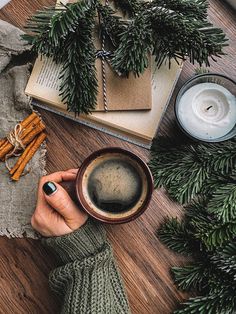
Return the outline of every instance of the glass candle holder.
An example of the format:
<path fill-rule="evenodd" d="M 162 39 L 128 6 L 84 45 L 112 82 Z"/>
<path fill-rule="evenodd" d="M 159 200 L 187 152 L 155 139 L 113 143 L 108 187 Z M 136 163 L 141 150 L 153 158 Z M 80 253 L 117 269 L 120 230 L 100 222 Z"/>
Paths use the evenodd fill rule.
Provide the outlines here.
<path fill-rule="evenodd" d="M 175 113 L 177 121 L 181 129 L 190 137 L 196 140 L 207 142 L 219 142 L 227 140 L 235 136 L 236 134 L 236 82 L 229 78 L 223 75 L 211 73 L 197 75 L 185 83 L 178 93 L 175 104 Z"/>

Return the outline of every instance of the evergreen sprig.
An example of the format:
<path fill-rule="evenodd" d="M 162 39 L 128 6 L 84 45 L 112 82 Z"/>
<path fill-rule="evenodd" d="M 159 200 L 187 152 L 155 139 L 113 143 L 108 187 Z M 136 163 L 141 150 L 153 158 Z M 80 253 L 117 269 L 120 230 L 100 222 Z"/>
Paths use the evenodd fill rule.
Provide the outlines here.
<path fill-rule="evenodd" d="M 86 12 L 81 11 L 81 16 L 76 30 L 68 35 L 66 40 L 64 43 L 64 47 L 66 54 L 62 60 L 62 68 L 60 78 L 62 81 L 60 88 L 60 95 L 62 96 L 62 100 L 68 105 L 68 109 L 76 114 L 82 113 L 88 113 L 95 107 L 97 91 L 97 85 L 95 63 L 95 49 L 92 37 L 94 26 L 94 21 L 93 19 L 95 12 L 93 8 L 89 8 Z M 86 41 L 86 49 L 81 49 L 82 44 Z"/>
<path fill-rule="evenodd" d="M 192 255 L 193 253 L 193 248 L 198 245 L 196 240 L 193 237 L 191 233 L 191 229 L 189 229 L 187 225 L 183 223 L 180 223 L 175 217 L 164 222 L 157 232 L 158 236 L 162 241 L 164 243 L 171 249 L 178 253 L 186 255 Z"/>
<path fill-rule="evenodd" d="M 188 203 L 198 196 L 207 195 L 213 195 L 213 190 L 208 189 L 209 185 L 214 186 L 214 190 L 227 182 L 232 184 L 229 188 L 233 186 L 236 182 L 234 175 L 236 167 L 236 139 L 235 139 L 218 144 L 202 144 L 173 146 L 172 143 L 166 143 L 163 145 L 158 141 L 154 141 L 152 147 L 152 157 L 149 165 L 153 174 L 155 187 L 159 187 L 163 186 L 167 188 L 171 196 L 176 200 L 182 204 Z"/>
<path fill-rule="evenodd" d="M 190 1 L 176 0 L 167 0 L 169 1 L 163 0 L 153 0 L 153 5 L 157 6 L 171 10 L 179 14 L 183 14 L 183 15 L 204 21 L 207 17 L 207 14 L 208 2 L 203 0 L 196 0 L 189 2 Z"/>
<path fill-rule="evenodd" d="M 181 149 L 168 147 L 168 152 L 165 147 L 157 146 L 154 141 L 152 148 L 152 153 L 153 157 L 149 164 L 154 176 L 154 181 L 155 187 L 163 186 L 167 188 L 171 196 L 182 204 L 190 202 L 195 196 L 199 194 L 205 183 L 209 177 L 209 170 L 202 161 L 201 157 L 198 155 L 195 146 L 190 146 L 182 147 Z"/>
<path fill-rule="evenodd" d="M 136 0 L 114 0 L 114 3 L 116 8 L 121 10 L 124 15 L 128 15 L 130 17 L 134 16 L 139 10 L 141 5 L 143 4 L 142 1 Z"/>
<path fill-rule="evenodd" d="M 196 291 L 199 295 L 184 302 L 179 310 L 175 311 L 176 314 L 210 314 L 235 313 L 236 309 L 236 212 L 236 178 L 235 174 L 236 166 L 236 138 L 226 142 L 215 144 L 201 144 L 173 146 L 173 142 L 163 141 L 154 142 L 152 148 L 152 157 L 150 164 L 154 177 L 156 187 L 164 186 L 173 198 L 183 204 L 188 203 L 185 207 L 185 215 L 181 222 L 174 218 L 167 219 L 158 230 L 159 239 L 171 249 L 179 253 L 192 256 L 194 261 L 190 264 L 183 267 L 173 267 L 172 273 L 179 289 L 186 291 Z M 191 177 L 191 170 L 196 175 Z"/>
<path fill-rule="evenodd" d="M 187 302 L 183 303 L 183 308 L 174 312 L 174 314 L 234 314 L 236 305 L 236 291 L 235 287 L 226 287 L 228 288 L 222 291 L 220 290 L 213 293 L 208 294 L 210 295 L 200 297 L 190 298 Z"/>
<path fill-rule="evenodd" d="M 199 262 L 182 267 L 174 267 L 173 266 L 172 271 L 176 285 L 177 284 L 178 288 L 184 291 L 192 291 L 196 290 L 201 292 L 208 288 L 209 284 L 209 278 L 213 279 L 214 275 L 213 269 L 211 265 L 208 264 L 208 260 L 203 260 L 205 261 Z"/>
<path fill-rule="evenodd" d="M 229 243 L 224 247 L 218 250 L 211 258 L 212 263 L 219 269 L 220 269 L 228 275 L 232 276 L 235 282 L 236 282 L 236 243 L 234 242 L 230 242 L 232 243 Z"/>
<path fill-rule="evenodd" d="M 119 46 L 120 42 L 120 35 L 125 29 L 125 21 L 121 20 L 121 16 L 115 15 L 115 11 L 109 6 L 105 6 L 101 4 L 98 4 L 97 7 L 101 25 L 101 31 L 104 32 L 109 39 L 113 46 L 113 48 L 117 48 Z"/>
<path fill-rule="evenodd" d="M 132 72 L 136 77 L 143 73 L 149 64 L 149 54 L 151 50 L 152 41 L 151 38 L 151 28 L 149 23 L 144 15 L 140 15 L 131 21 L 126 29 L 121 33 L 120 38 L 120 44 L 113 54 L 112 63 L 111 63 L 115 71 L 119 73 L 128 77 L 129 73 Z"/>
<path fill-rule="evenodd" d="M 30 18 L 25 28 L 32 33 L 23 35 L 23 39 L 27 40 L 33 45 L 33 49 L 39 53 L 48 57 L 52 57 L 56 62 L 60 62 L 64 57 L 62 52 L 66 38 L 78 28 L 80 18 L 86 13 L 89 7 L 84 1 L 80 1 L 73 4 L 46 8 L 37 12 L 34 16 Z"/>
<path fill-rule="evenodd" d="M 235 203 L 236 197 L 236 182 L 230 182 L 223 185 L 221 185 L 213 192 L 212 197 L 208 205 L 208 210 L 209 212 L 214 214 L 222 223 L 229 223 L 233 221 L 235 221 L 236 223 L 236 201 Z"/>
<path fill-rule="evenodd" d="M 23 37 L 32 45 L 35 51 L 48 57 L 52 57 L 54 61 L 63 63 L 61 92 L 69 111 L 89 113 L 95 106 L 98 84 L 94 67 L 96 52 L 91 42 L 96 41 L 94 37 L 96 33 L 105 35 L 105 46 L 109 53 L 109 61 L 116 73 L 128 76 L 130 72 L 137 76 L 143 73 L 150 63 L 150 54 L 154 56 L 158 67 L 167 60 L 170 64 L 172 58 L 176 60 L 189 58 L 192 63 L 197 62 L 201 65 L 204 63 L 209 66 L 209 59 L 223 55 L 223 48 L 226 44 L 226 38 L 222 30 L 214 27 L 207 21 L 207 0 L 156 0 L 149 2 L 142 0 L 115 0 L 108 4 L 98 0 L 75 0 L 75 3 L 56 6 L 56 8 L 45 8 L 29 19 L 27 27 L 28 34 Z M 126 16 L 116 13 L 110 5 L 114 2 L 116 8 Z M 66 52 L 65 46 L 72 49 L 71 53 Z M 73 50 L 79 49 L 79 55 Z M 80 39 L 80 29 L 83 33 Z M 77 86 L 67 86 L 73 83 Z M 95 14 L 88 14 L 92 10 Z M 80 94 L 81 100 L 77 101 Z M 197 192 L 199 187 L 195 186 Z M 82 78 L 86 83 L 81 82 Z M 101 41 L 103 36 L 99 36 Z M 94 52 L 94 57 L 90 54 Z M 87 71 L 90 67 L 91 72 Z M 183 199 L 188 196 L 184 195 Z"/>

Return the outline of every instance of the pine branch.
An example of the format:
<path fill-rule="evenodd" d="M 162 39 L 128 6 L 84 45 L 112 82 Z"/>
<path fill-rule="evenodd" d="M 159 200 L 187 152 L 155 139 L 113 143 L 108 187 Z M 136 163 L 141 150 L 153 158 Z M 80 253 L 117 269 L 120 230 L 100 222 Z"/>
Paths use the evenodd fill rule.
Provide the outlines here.
<path fill-rule="evenodd" d="M 129 15 L 127 16 L 132 17 L 139 11 L 140 7 L 144 5 L 144 2 L 139 0 L 114 0 L 115 7 L 120 9 L 122 11 L 124 15 Z"/>
<path fill-rule="evenodd" d="M 229 175 L 225 175 L 218 173 L 217 175 L 215 172 L 211 171 L 211 173 L 209 177 L 206 181 L 203 187 L 202 186 L 201 195 L 202 195 L 209 200 L 212 198 L 213 193 L 221 186 L 228 184 L 232 180 L 230 176 Z M 210 167 L 206 166 L 208 169 L 212 169 Z"/>
<path fill-rule="evenodd" d="M 79 24 L 79 20 L 81 17 L 85 17 L 86 12 L 90 7 L 83 2 L 84 1 L 80 1 L 75 3 L 62 6 L 63 5 L 59 5 L 53 8 L 46 8 L 42 11 L 38 11 L 35 15 L 28 20 L 26 28 L 31 31 L 31 42 L 34 50 L 48 57 L 53 57 L 54 61 L 60 62 L 63 58 L 63 54 L 64 42 L 67 37 L 71 33 L 75 32 Z"/>
<path fill-rule="evenodd" d="M 233 243 L 227 243 L 225 247 L 219 250 L 218 249 L 211 258 L 212 263 L 219 269 L 226 274 L 231 276 L 236 283 L 236 242 L 231 242 Z"/>
<path fill-rule="evenodd" d="M 154 177 L 154 181 L 155 187 L 165 187 L 172 198 L 184 204 L 189 202 L 198 196 L 205 196 L 210 197 L 213 192 L 213 189 L 216 189 L 223 184 L 225 185 L 229 182 L 236 182 L 233 177 L 236 163 L 235 144 L 235 140 L 227 141 L 219 148 L 219 144 L 213 145 L 198 144 L 192 145 L 183 145 L 175 147 L 166 138 L 166 145 L 159 144 L 154 140 L 151 151 L 152 156 L 149 165 Z M 227 152 L 225 158 L 224 156 L 223 151 Z M 216 162 L 218 156 L 220 161 Z"/>
<path fill-rule="evenodd" d="M 208 205 L 208 212 L 213 214 L 223 223 L 228 223 L 232 221 L 236 221 L 236 182 L 234 183 L 228 183 L 224 185 L 219 186 L 213 193 L 212 197 Z"/>
<path fill-rule="evenodd" d="M 186 215 L 184 223 L 182 222 L 178 222 L 177 219 L 170 219 L 163 223 L 158 231 L 158 235 L 163 243 L 176 252 L 181 254 L 190 255 L 198 258 L 209 251 L 215 250 L 215 248 L 220 247 L 225 244 L 234 239 L 236 235 L 236 223 L 224 224 L 225 225 L 220 224 L 210 215 L 208 213 L 203 203 L 196 203 L 186 208 Z"/>
<path fill-rule="evenodd" d="M 205 157 L 204 158 L 204 163 L 205 163 L 207 167 L 211 168 L 216 174 L 221 174 L 226 175 L 231 174 L 233 169 L 235 169 L 236 163 L 236 138 L 234 138 L 230 140 L 222 143 L 215 143 L 201 144 L 198 148 L 199 154 L 200 154 Z"/>
<path fill-rule="evenodd" d="M 188 255 L 192 255 L 194 250 L 197 248 L 197 252 L 199 250 L 197 241 L 194 241 L 194 240 L 191 233 L 188 229 L 184 223 L 180 222 L 175 218 L 174 218 L 166 220 L 159 229 L 157 234 L 161 241 L 167 246 L 171 249 L 178 253 Z"/>
<path fill-rule="evenodd" d="M 183 303 L 183 308 L 174 312 L 176 314 L 231 314 L 235 313 L 236 303 L 236 292 L 235 287 L 233 288 L 227 287 L 229 288 L 223 291 L 210 294 L 206 296 L 202 296 L 188 299 L 188 301 Z"/>
<path fill-rule="evenodd" d="M 30 30 L 31 34 L 32 33 L 31 37 L 34 42 L 37 38 L 36 35 L 39 36 L 43 34 L 47 31 L 48 31 L 50 26 L 51 20 L 54 16 L 61 14 L 62 11 L 64 11 L 64 8 L 54 7 L 47 7 L 43 9 L 45 10 L 38 10 L 35 15 L 27 19 L 27 23 L 25 27 L 26 30 Z"/>
<path fill-rule="evenodd" d="M 208 260 L 204 260 L 203 262 L 197 262 L 193 264 L 185 266 L 186 267 L 174 267 L 172 268 L 172 272 L 174 276 L 174 280 L 175 282 L 181 290 L 188 291 L 195 290 L 200 291 L 200 292 L 210 288 L 208 288 L 209 282 L 209 278 L 213 278 L 211 277 L 214 276 L 214 272 L 211 265 L 209 265 Z"/>
<path fill-rule="evenodd" d="M 212 255 L 201 255 L 201 261 L 184 267 L 177 267 L 173 268 L 174 279 L 179 288 L 186 291 L 196 290 L 203 296 L 195 298 L 192 298 L 185 302 L 180 310 L 174 313 L 220 313 L 234 313 L 236 302 L 236 296 L 235 264 L 234 264 L 236 256 L 236 245 L 230 244 L 224 249 L 220 250 Z M 216 294 L 218 297 L 218 304 L 215 299 L 215 298 Z"/>
<path fill-rule="evenodd" d="M 195 201 L 195 202 L 186 207 L 186 220 L 188 224 L 189 228 L 191 228 L 193 235 L 196 240 L 200 241 L 201 245 L 201 250 L 204 246 L 204 250 L 205 249 L 210 247 L 206 244 L 203 238 L 209 239 L 206 235 L 209 231 L 209 226 L 215 225 L 215 221 L 213 216 L 207 213 L 206 208 L 206 203 L 202 201 L 200 202 Z"/>
<path fill-rule="evenodd" d="M 216 223 L 206 224 L 205 226 L 205 230 L 203 226 L 202 227 L 198 226 L 198 232 L 196 232 L 195 237 L 199 239 L 204 243 L 208 250 L 213 250 L 218 247 L 221 247 L 228 242 L 233 240 L 236 236 L 236 222 L 233 222 L 225 224 Z"/>
<path fill-rule="evenodd" d="M 185 174 L 182 170 L 179 174 L 177 174 L 182 176 L 181 178 L 178 185 L 177 181 L 169 188 L 169 192 L 172 197 L 174 196 L 179 202 L 183 204 L 188 203 L 193 199 L 200 193 L 205 181 L 208 177 L 208 174 L 204 166 L 199 166 L 198 160 L 194 162 L 190 160 L 185 162 L 188 170 Z M 179 184 L 182 184 L 181 187 Z M 183 162 L 185 161 L 184 159 Z"/>
<path fill-rule="evenodd" d="M 191 229 L 192 234 L 196 241 L 200 241 L 202 247 L 204 247 L 204 250 L 208 250 L 211 251 L 218 247 L 222 247 L 226 243 L 234 239 L 236 235 L 236 221 L 232 221 L 229 223 L 223 224 L 216 219 L 213 215 L 208 212 L 207 207 L 207 202 L 201 204 L 201 202 L 199 203 L 195 202 L 186 208 L 186 219 L 188 228 Z"/>
<path fill-rule="evenodd" d="M 25 27 L 26 30 L 30 31 L 30 34 L 26 34 L 22 35 L 22 38 L 32 45 L 32 50 L 47 56 L 48 57 L 52 56 L 54 52 L 55 45 L 51 42 L 48 35 L 49 33 L 50 24 L 52 17 L 56 14 L 60 14 L 62 10 L 63 9 L 58 9 L 49 7 L 37 12 L 36 14 L 27 20 L 27 24 Z"/>
<path fill-rule="evenodd" d="M 149 22 L 143 14 L 140 14 L 133 19 L 121 35 L 120 39 L 120 43 L 117 49 L 114 51 L 111 63 L 115 71 L 120 74 L 128 76 L 130 72 L 133 72 L 136 77 L 142 74 L 149 64 L 149 53 L 151 49 L 151 30 Z"/>
<path fill-rule="evenodd" d="M 83 113 L 88 113 L 95 108 L 97 96 L 97 82 L 95 64 L 95 49 L 93 39 L 93 34 L 95 19 L 95 7 L 93 3 L 88 4 L 83 1 L 58 7 L 52 9 L 46 9 L 40 12 L 29 21 L 28 28 L 34 33 L 34 37 L 32 41 L 33 47 L 37 52 L 48 57 L 52 57 L 54 61 L 62 63 L 60 77 L 62 81 L 60 88 L 60 96 L 62 96 L 62 100 L 67 106 L 68 111 L 72 111 L 76 114 Z"/>
<path fill-rule="evenodd" d="M 157 65 L 160 66 L 166 58 L 168 59 L 170 64 L 172 58 L 176 60 L 179 58 L 184 59 L 188 56 L 191 63 L 198 62 L 200 66 L 205 63 L 206 67 L 210 65 L 209 61 L 209 57 L 219 56 L 223 54 L 222 50 L 225 45 L 227 45 L 225 35 L 220 29 L 214 28 L 209 22 L 195 19 L 178 13 L 174 11 L 161 7 L 151 7 L 151 12 L 149 18 L 151 25 L 153 37 L 153 55 L 155 56 Z"/>
<path fill-rule="evenodd" d="M 169 221 L 161 226 L 160 235 L 166 245 L 179 253 L 192 255 L 197 260 L 190 265 L 183 267 L 173 268 L 174 279 L 179 288 L 183 290 L 194 290 L 202 295 L 191 299 L 184 303 L 181 309 L 174 313 L 179 314 L 210 314 L 235 313 L 236 305 L 236 247 L 235 243 L 236 235 L 235 202 L 236 198 L 235 192 L 236 180 L 235 139 L 221 144 L 202 144 L 171 147 L 168 142 L 164 145 L 153 144 L 152 153 L 151 167 L 156 185 L 165 186 L 172 197 L 182 202 L 181 193 L 186 193 L 184 182 L 188 182 L 189 193 L 190 197 L 185 196 L 184 200 L 195 200 L 186 207 L 186 212 L 183 222 Z M 189 183 L 185 176 L 191 176 L 190 169 L 205 169 L 207 176 L 196 179 L 202 185 L 196 194 L 193 188 L 194 177 Z"/>
<path fill-rule="evenodd" d="M 163 8 L 175 11 L 177 13 L 182 14 L 189 17 L 200 20 L 205 20 L 207 17 L 208 0 L 196 0 L 189 2 L 190 1 L 174 0 L 167 0 L 169 1 L 163 0 L 154 0 L 152 1 L 154 6 L 158 6 Z"/>
<path fill-rule="evenodd" d="M 101 22 L 102 31 L 104 31 L 106 35 L 110 40 L 114 48 L 117 48 L 120 42 L 120 38 L 125 29 L 125 23 L 119 16 L 115 15 L 115 11 L 110 7 L 111 6 L 98 4 L 97 7 Z"/>
<path fill-rule="evenodd" d="M 63 80 L 60 87 L 60 95 L 62 96 L 62 100 L 67 104 L 68 110 L 78 114 L 82 112 L 84 113 L 88 113 L 95 108 L 97 95 L 97 82 L 95 64 L 95 50 L 93 36 L 94 22 L 95 10 L 93 8 L 86 10 L 86 14 L 82 9 L 77 30 L 71 33 L 66 40 L 64 46 L 63 65 L 60 77 Z"/>
<path fill-rule="evenodd" d="M 209 179 L 209 169 L 207 169 L 201 159 L 198 155 L 194 146 L 175 148 L 169 149 L 169 147 L 166 149 L 162 147 L 153 146 L 152 151 L 152 157 L 149 165 L 154 177 L 154 181 L 155 187 L 164 186 L 168 191 L 171 197 L 183 204 L 190 202 L 193 199 L 199 194 L 204 184 Z"/>

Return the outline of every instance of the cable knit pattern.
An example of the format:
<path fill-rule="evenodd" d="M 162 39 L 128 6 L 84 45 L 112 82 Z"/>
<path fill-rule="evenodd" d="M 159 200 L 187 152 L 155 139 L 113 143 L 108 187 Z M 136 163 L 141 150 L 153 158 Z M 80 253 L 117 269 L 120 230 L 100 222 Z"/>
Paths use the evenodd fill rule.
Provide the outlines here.
<path fill-rule="evenodd" d="M 105 232 L 101 224 L 89 219 L 86 224 L 76 231 L 65 236 L 48 238 L 43 240 L 43 243 L 51 248 L 56 254 L 61 265 L 50 273 L 49 283 L 52 289 L 63 301 L 61 313 L 66 314 L 123 314 L 130 313 L 127 299 L 120 274 L 117 267 L 110 244 L 107 242 Z"/>

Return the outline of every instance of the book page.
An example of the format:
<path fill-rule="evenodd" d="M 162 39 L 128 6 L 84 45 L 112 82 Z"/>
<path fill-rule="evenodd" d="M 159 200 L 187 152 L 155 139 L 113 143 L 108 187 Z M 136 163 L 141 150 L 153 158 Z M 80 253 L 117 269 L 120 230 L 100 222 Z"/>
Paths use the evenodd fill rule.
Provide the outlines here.
<path fill-rule="evenodd" d="M 66 109 L 65 103 L 63 104 L 59 95 L 59 90 L 60 82 L 59 78 L 60 74 L 60 69 L 61 71 L 60 65 L 56 64 L 52 59 L 40 56 L 36 61 L 25 91 L 26 94 L 53 105 L 56 107 Z"/>
<path fill-rule="evenodd" d="M 48 58 L 44 58 L 43 57 L 39 75 L 36 78 L 36 84 L 37 84 L 43 88 L 47 88 L 55 90 L 58 92 L 59 91 L 60 83 L 59 77 L 60 75 L 60 66 L 59 66 L 52 61 L 52 59 Z"/>

